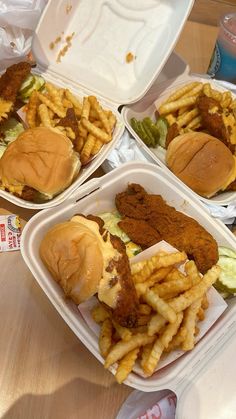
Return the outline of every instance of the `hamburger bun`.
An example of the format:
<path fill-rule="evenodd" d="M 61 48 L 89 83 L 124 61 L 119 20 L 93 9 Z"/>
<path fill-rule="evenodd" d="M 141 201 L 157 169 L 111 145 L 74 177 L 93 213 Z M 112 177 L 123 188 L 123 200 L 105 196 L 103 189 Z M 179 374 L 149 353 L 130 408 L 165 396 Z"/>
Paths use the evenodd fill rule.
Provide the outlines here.
<path fill-rule="evenodd" d="M 102 276 L 103 264 L 103 255 L 100 247 L 99 242 L 96 238 L 96 234 L 83 223 L 67 221 L 56 225 L 47 232 L 40 245 L 40 257 L 54 278 L 61 286 L 67 296 L 70 296 L 77 305 L 83 302 L 98 292 L 98 286 Z"/>
<path fill-rule="evenodd" d="M 219 192 L 227 188 L 228 185 L 235 180 L 236 174 L 236 164 L 235 159 L 231 152 L 223 142 L 212 136 L 202 132 L 192 132 L 180 135 L 173 139 L 168 147 L 166 155 L 166 163 L 170 170 L 181 180 L 195 192 L 203 197 L 210 198 Z"/>
<path fill-rule="evenodd" d="M 53 278 L 62 288 L 67 296 L 73 300 L 76 304 L 80 304 L 96 294 L 101 302 L 107 306 L 112 310 L 115 320 L 123 326 L 134 326 L 137 319 L 137 296 L 131 274 L 129 262 L 123 242 L 118 237 L 110 235 L 103 227 L 103 222 L 100 218 L 91 216 L 85 217 L 77 214 L 71 220 L 56 225 L 49 230 L 44 236 L 40 245 L 39 252 L 41 259 L 51 274 Z"/>
<path fill-rule="evenodd" d="M 59 133 L 55 130 L 44 127 L 38 127 L 36 128 L 28 129 L 19 135 L 17 139 L 10 144 L 0 160 L 0 179 L 3 187 L 12 192 L 16 191 L 20 195 L 25 186 L 32 188 L 45 196 L 45 199 L 50 199 L 61 192 L 69 186 L 80 169 L 80 162 L 78 154 L 74 152 L 72 142 L 64 135 Z"/>

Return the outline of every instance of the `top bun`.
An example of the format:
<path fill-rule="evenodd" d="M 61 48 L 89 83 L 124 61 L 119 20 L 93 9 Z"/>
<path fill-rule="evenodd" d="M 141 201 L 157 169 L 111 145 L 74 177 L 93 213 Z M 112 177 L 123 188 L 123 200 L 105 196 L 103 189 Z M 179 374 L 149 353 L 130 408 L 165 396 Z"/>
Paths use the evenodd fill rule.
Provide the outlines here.
<path fill-rule="evenodd" d="M 204 197 L 210 198 L 219 192 L 224 190 L 229 184 L 235 180 L 236 174 L 236 169 L 235 158 L 225 144 L 216 138 L 202 132 L 192 132 L 180 135 L 173 139 L 167 148 L 166 161 L 167 165 L 173 173 L 194 191 Z"/>
<path fill-rule="evenodd" d="M 97 237 L 99 233 L 97 224 L 90 221 L 90 224 L 95 224 L 95 230 L 97 227 L 97 232 L 84 223 L 82 218 L 82 222 L 76 222 L 68 221 L 56 225 L 46 233 L 40 245 L 40 256 L 55 280 L 61 285 L 66 295 L 72 299 L 77 305 L 94 295 L 98 290 L 98 286 L 102 277 L 104 259 L 98 238 Z"/>
<path fill-rule="evenodd" d="M 20 134 L 16 140 L 10 144 L 0 160 L 0 177 L 3 187 L 12 191 L 28 186 L 45 195 L 48 200 L 62 191 L 70 185 L 80 168 L 80 163 L 79 156 L 73 150 L 73 146 L 70 140 L 64 135 L 59 133 L 55 130 L 44 127 L 36 127 L 38 128 L 28 129 Z"/>

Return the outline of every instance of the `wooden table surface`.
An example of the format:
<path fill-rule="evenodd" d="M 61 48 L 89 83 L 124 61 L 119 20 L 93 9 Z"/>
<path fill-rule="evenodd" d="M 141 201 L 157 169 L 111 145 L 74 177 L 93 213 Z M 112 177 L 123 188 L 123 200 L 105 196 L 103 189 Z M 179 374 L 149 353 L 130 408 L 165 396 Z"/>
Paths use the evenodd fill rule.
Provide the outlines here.
<path fill-rule="evenodd" d="M 111 374 L 103 369 L 103 367 L 80 342 L 58 314 L 34 279 L 24 263 L 19 252 L 0 253 L 0 343 L 0 417 L 6 419 L 69 419 L 86 418 L 111 419 L 115 417 L 121 405 L 133 389 L 123 385 L 118 385 Z M 175 49 L 187 61 L 194 72 L 204 72 L 207 68 L 215 41 L 217 32 L 216 27 L 194 22 L 188 21 L 185 26 Z M 8 209 L 12 213 L 20 214 L 22 218 L 29 219 L 34 211 L 23 210 L 0 199 L 0 208 Z"/>

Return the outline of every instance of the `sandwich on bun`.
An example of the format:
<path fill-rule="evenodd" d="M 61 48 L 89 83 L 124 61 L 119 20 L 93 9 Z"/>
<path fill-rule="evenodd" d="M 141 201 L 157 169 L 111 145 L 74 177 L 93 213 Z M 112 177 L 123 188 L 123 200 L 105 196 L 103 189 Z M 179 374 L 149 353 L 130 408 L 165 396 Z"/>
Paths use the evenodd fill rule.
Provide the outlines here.
<path fill-rule="evenodd" d="M 229 149 L 223 142 L 212 136 L 202 132 L 190 132 L 178 136 L 172 140 L 168 147 L 166 155 L 166 163 L 170 170 L 181 180 L 194 191 L 198 194 L 204 197 L 209 198 L 226 189 L 236 178 L 236 163 L 235 158 Z"/>
<path fill-rule="evenodd" d="M 135 326 L 137 319 L 137 310 L 138 300 L 134 284 L 132 280 L 129 262 L 124 244 L 119 237 L 111 235 L 108 231 L 103 228 L 104 222 L 100 217 L 76 215 L 71 220 L 56 225 L 48 231 L 41 242 L 39 252 L 42 260 L 54 279 L 62 288 L 67 296 L 77 304 L 87 300 L 93 295 L 97 294 L 99 301 L 109 307 L 113 314 L 115 320 L 121 325 L 127 327 Z"/>
<path fill-rule="evenodd" d="M 22 198 L 30 201 L 45 200 L 51 199 L 69 186 L 79 171 L 81 165 L 78 154 L 74 152 L 72 142 L 64 135 L 59 133 L 55 130 L 44 127 L 39 127 L 28 129 L 21 133 L 7 148 L 0 160 L 0 187 Z"/>

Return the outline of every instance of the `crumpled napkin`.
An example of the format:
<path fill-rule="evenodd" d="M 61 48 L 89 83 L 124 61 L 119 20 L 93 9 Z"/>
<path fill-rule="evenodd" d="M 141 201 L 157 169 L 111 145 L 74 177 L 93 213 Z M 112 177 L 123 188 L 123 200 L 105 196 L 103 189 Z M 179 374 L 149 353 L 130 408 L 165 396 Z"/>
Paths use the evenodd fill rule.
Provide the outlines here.
<path fill-rule="evenodd" d="M 126 129 L 125 132 L 116 146 L 108 156 L 106 160 L 103 165 L 104 170 L 107 172 L 113 169 L 126 162 L 134 160 L 141 160 L 154 162 L 149 156 L 144 154 L 143 150 L 139 147 L 138 143 L 134 140 Z M 212 204 L 208 204 L 204 203 L 209 210 L 211 214 L 215 218 L 217 218 L 226 224 L 231 224 L 235 221 L 236 213 L 236 205 L 221 206 Z M 236 94 L 236 85 L 224 81 L 216 80 L 217 83 Z M 206 79 L 210 77 L 206 75 Z M 205 76 L 199 75 L 201 77 Z"/>
<path fill-rule="evenodd" d="M 41 14 L 48 0 L 0 0 L 0 70 L 3 70 L 10 65 L 20 61 L 25 58 L 30 51 L 31 47 L 33 32 L 36 27 Z"/>

